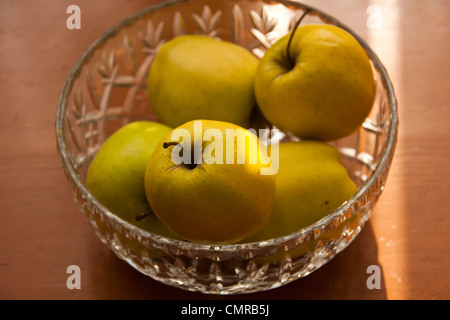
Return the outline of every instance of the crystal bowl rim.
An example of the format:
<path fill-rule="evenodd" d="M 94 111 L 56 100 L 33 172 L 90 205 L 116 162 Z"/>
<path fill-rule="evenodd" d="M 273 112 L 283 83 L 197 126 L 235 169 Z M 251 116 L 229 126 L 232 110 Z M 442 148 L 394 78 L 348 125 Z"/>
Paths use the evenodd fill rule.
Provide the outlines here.
<path fill-rule="evenodd" d="M 143 230 L 125 221 L 110 211 L 95 198 L 81 181 L 69 158 L 65 142 L 64 119 L 67 106 L 67 97 L 71 92 L 74 82 L 78 78 L 81 71 L 92 55 L 99 48 L 110 38 L 114 37 L 122 28 L 133 25 L 134 21 L 165 7 L 197 0 L 166 0 L 143 9 L 120 21 L 108 29 L 89 46 L 78 59 L 67 76 L 59 95 L 55 123 L 55 129 L 57 144 L 57 148 L 63 168 L 72 182 L 85 198 L 92 202 L 106 217 L 137 235 L 139 237 L 150 239 L 155 243 L 180 247 L 198 252 L 221 254 L 228 254 L 246 250 L 252 251 L 272 247 L 278 247 L 290 241 L 304 237 L 320 227 L 325 226 L 333 220 L 343 215 L 375 182 L 386 167 L 395 150 L 398 130 L 398 118 L 397 101 L 393 86 L 385 67 L 375 52 L 369 47 L 367 43 L 348 27 L 332 16 L 311 6 L 298 2 L 286 0 L 260 0 L 264 3 L 275 4 L 276 3 L 302 10 L 311 10 L 309 14 L 314 15 L 319 15 L 322 20 L 340 27 L 353 35 L 368 53 L 371 60 L 380 75 L 387 94 L 390 107 L 390 122 L 387 141 L 379 162 L 374 169 L 373 172 L 352 197 L 333 212 L 314 223 L 297 231 L 275 238 L 257 242 L 230 244 L 202 244 L 169 238 Z"/>

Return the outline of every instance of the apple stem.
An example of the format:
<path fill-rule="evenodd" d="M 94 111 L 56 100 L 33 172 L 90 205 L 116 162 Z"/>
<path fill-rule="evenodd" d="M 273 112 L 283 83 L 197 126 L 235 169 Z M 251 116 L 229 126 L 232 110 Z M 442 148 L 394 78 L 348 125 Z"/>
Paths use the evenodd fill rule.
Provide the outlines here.
<path fill-rule="evenodd" d="M 149 209 L 149 210 L 142 213 L 136 216 L 135 219 L 137 221 L 139 221 L 148 216 L 152 214 L 153 213 L 152 209 Z"/>
<path fill-rule="evenodd" d="M 311 8 L 307 8 L 303 13 L 296 23 L 290 35 L 290 38 L 289 38 L 286 51 L 288 59 L 289 62 L 292 67 L 295 65 L 295 61 L 291 58 L 290 52 L 290 48 L 292 41 L 294 35 L 296 30 L 300 24 L 307 14 L 311 12 Z"/>
<path fill-rule="evenodd" d="M 186 167 L 191 170 L 195 168 L 196 168 L 197 165 L 195 163 L 193 153 L 191 156 L 191 163 L 187 164 L 185 164 Z M 179 144 L 179 142 L 176 142 L 170 141 L 168 142 L 164 142 L 163 144 L 163 148 L 166 149 L 170 146 L 174 146 Z M 182 153 L 183 151 L 183 147 L 181 151 Z"/>
<path fill-rule="evenodd" d="M 173 146 L 179 144 L 178 142 L 174 142 L 170 141 L 172 142 L 164 142 L 163 144 L 163 148 L 166 149 L 170 146 Z"/>

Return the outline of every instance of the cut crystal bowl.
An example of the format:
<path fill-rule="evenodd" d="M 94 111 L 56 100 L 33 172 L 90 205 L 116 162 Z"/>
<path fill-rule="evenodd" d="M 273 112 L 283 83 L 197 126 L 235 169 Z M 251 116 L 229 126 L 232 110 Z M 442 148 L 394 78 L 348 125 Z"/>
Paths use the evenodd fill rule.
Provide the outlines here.
<path fill-rule="evenodd" d="M 374 205 L 382 193 L 386 181 L 396 145 L 398 125 L 397 104 L 392 84 L 382 63 L 377 56 L 359 36 L 335 18 L 317 9 L 294 1 L 206 0 L 172 0 L 149 7 L 120 22 L 108 30 L 83 53 L 69 74 L 60 93 L 55 124 L 58 150 L 63 169 L 72 188 L 74 199 L 101 241 L 119 257 L 144 274 L 165 284 L 192 291 L 214 294 L 231 294 L 255 292 L 278 287 L 308 275 L 329 261 L 352 242 L 370 217 Z M 309 11 L 301 24 L 315 23 L 336 25 L 350 32 L 361 44 L 368 53 L 374 69 L 377 91 L 372 112 L 355 134 L 332 143 L 340 151 L 343 163 L 359 190 L 337 210 L 312 225 L 282 237 L 260 242 L 229 245 L 207 245 L 172 239 L 147 232 L 123 220 L 103 206 L 86 188 L 85 181 L 88 166 L 101 145 L 111 134 L 126 123 L 139 120 L 158 120 L 150 105 L 146 90 L 148 69 L 161 44 L 181 34 L 202 34 L 233 42 L 247 49 L 259 58 L 278 39 L 292 29 L 298 19 L 307 10 Z M 285 135 L 286 139 L 296 139 Z"/>

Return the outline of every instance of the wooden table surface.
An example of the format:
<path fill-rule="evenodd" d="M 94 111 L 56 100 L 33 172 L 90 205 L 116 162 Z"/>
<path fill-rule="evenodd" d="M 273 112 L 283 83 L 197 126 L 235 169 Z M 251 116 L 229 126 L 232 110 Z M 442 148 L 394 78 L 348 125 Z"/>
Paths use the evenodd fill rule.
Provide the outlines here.
<path fill-rule="evenodd" d="M 103 31 L 127 16 L 155 2 L 150 0 L 71 1 L 31 0 L 1 0 L 0 8 L 0 299 L 217 299 L 213 296 L 188 292 L 164 285 L 141 274 L 119 259 L 100 242 L 74 203 L 69 185 L 63 173 L 56 151 L 54 124 L 57 100 L 65 78 L 79 56 Z M 388 70 L 398 96 L 400 125 L 398 144 L 388 182 L 369 222 L 351 245 L 325 266 L 308 276 L 283 287 L 265 292 L 230 297 L 239 299 L 450 299 L 450 138 L 450 58 L 450 0 L 310 0 L 305 2 L 334 15 L 361 35 L 378 54 Z M 81 30 L 68 30 L 66 9 L 73 3 L 81 8 Z M 81 290 L 69 290 L 66 285 L 68 265 L 79 265 L 81 272 Z M 378 265 L 382 273 L 381 289 L 370 289 L 366 285 L 369 265 Z"/>

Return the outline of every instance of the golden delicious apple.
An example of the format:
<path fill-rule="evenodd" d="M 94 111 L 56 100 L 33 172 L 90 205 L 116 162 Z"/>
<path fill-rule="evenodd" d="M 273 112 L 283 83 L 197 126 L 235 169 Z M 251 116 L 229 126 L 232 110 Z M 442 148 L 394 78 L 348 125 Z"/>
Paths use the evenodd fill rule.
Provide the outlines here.
<path fill-rule="evenodd" d="M 109 210 L 125 220 L 151 232 L 171 237 L 173 234 L 156 219 L 150 215 L 137 221 L 137 217 L 150 210 L 145 194 L 144 181 L 145 170 L 149 159 L 157 143 L 172 129 L 165 125 L 149 121 L 136 121 L 128 124 L 119 129 L 104 142 L 89 166 L 86 179 L 86 185 L 90 192 Z"/>
<path fill-rule="evenodd" d="M 158 219 L 180 238 L 199 243 L 229 244 L 258 233 L 267 226 L 272 210 L 275 193 L 275 175 L 264 174 L 264 169 L 271 166 L 266 148 L 253 133 L 243 128 L 227 122 L 206 120 L 198 120 L 185 123 L 172 131 L 157 145 L 149 161 L 145 176 L 145 188 L 148 201 Z"/>
<path fill-rule="evenodd" d="M 329 25 L 305 25 L 296 29 L 288 49 L 290 33 L 280 39 L 268 50 L 260 61 L 255 77 L 255 95 L 259 106 L 266 119 L 280 129 L 305 139 L 315 139 L 325 141 L 335 140 L 350 135 L 358 129 L 370 112 L 374 101 L 375 89 L 374 75 L 370 61 L 364 49 L 355 38 L 343 29 Z"/>
<path fill-rule="evenodd" d="M 242 126 L 247 125 L 252 109 L 255 105 L 255 99 L 253 89 L 254 76 L 258 62 L 257 58 L 244 48 L 230 42 L 220 40 L 202 35 L 183 35 L 175 38 L 162 45 L 150 67 L 148 79 L 148 91 L 151 104 L 161 122 L 174 128 L 188 121 L 199 119 L 219 120 L 233 123 Z"/>
<path fill-rule="evenodd" d="M 331 213 L 349 199 L 357 190 L 355 183 L 351 180 L 345 167 L 340 164 L 340 155 L 334 147 L 323 142 L 305 140 L 297 142 L 287 142 L 279 144 L 279 169 L 276 175 L 276 192 L 272 215 L 268 227 L 258 234 L 248 239 L 248 242 L 265 240 L 285 235 L 297 231 L 314 223 Z"/>

